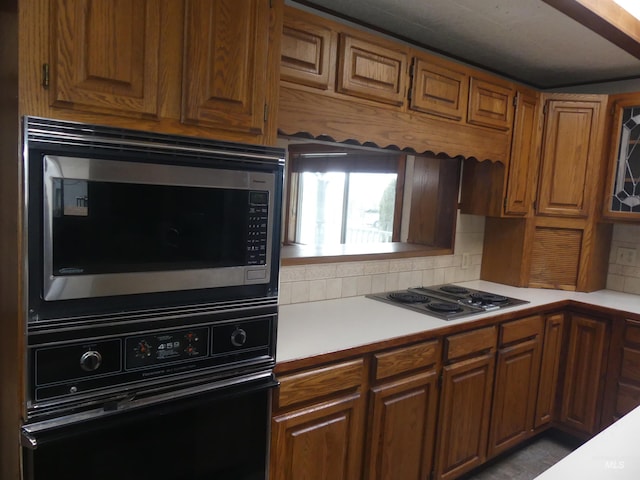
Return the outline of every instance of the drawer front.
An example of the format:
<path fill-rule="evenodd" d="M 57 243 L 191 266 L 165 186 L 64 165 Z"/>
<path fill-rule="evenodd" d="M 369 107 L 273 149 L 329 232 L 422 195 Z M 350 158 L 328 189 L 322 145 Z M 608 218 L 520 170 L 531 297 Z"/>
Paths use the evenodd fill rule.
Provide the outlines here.
<path fill-rule="evenodd" d="M 278 393 L 278 404 L 280 408 L 316 399 L 337 392 L 355 389 L 362 384 L 364 377 L 364 362 L 363 358 L 326 366 L 279 377 L 281 383 Z"/>
<path fill-rule="evenodd" d="M 446 360 L 451 360 L 490 350 L 495 348 L 497 339 L 496 327 L 493 326 L 484 328 L 446 337 L 446 352 L 445 356 Z"/>
<path fill-rule="evenodd" d="M 627 320 L 626 325 L 625 342 L 640 345 L 640 323 Z"/>
<path fill-rule="evenodd" d="M 500 346 L 502 346 L 536 336 L 541 335 L 543 327 L 542 316 L 536 315 L 502 324 L 500 328 Z"/>
<path fill-rule="evenodd" d="M 623 378 L 637 382 L 640 382 L 640 350 L 635 349 L 626 347 L 623 351 L 623 355 L 621 375 Z"/>
<path fill-rule="evenodd" d="M 437 341 L 432 341 L 396 349 L 391 351 L 380 353 L 374 355 L 374 377 L 378 380 L 418 369 L 424 369 L 435 366 L 438 363 L 440 355 L 440 343 Z"/>

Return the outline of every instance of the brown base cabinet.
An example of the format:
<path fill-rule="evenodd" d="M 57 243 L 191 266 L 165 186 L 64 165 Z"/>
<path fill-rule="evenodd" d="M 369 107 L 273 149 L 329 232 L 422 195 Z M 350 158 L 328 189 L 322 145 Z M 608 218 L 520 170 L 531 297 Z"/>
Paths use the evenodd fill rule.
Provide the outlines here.
<path fill-rule="evenodd" d="M 540 369 L 541 347 L 541 340 L 543 332 L 543 318 L 537 315 L 503 324 L 500 329 L 500 338 L 497 358 L 488 449 L 488 456 L 492 457 L 523 441 L 533 433 L 534 419 Z"/>
<path fill-rule="evenodd" d="M 322 480 L 326 479 L 349 480 L 360 478 L 365 406 L 362 385 L 365 379 L 365 365 L 362 358 L 290 374 L 280 378 L 281 385 L 275 395 L 275 415 L 272 419 L 270 478 L 274 480 Z"/>
<path fill-rule="evenodd" d="M 482 464 L 486 459 L 487 437 L 491 407 L 491 400 L 495 361 L 496 330 L 494 326 L 450 336 L 446 339 L 445 362 L 450 363 L 443 367 L 441 394 L 438 420 L 439 424 L 436 443 L 435 462 L 435 479 L 452 479 Z"/>
<path fill-rule="evenodd" d="M 438 378 L 441 350 L 439 341 L 430 341 L 374 355 L 373 373 L 375 385 L 371 388 L 368 425 L 368 433 L 365 451 L 365 479 L 370 480 L 421 480 L 429 477 L 432 469 L 433 448 L 436 429 L 438 393 Z"/>
<path fill-rule="evenodd" d="M 558 379 L 560 371 L 564 329 L 565 319 L 564 313 L 556 313 L 547 316 L 546 320 L 544 336 L 544 347 L 542 353 L 541 363 L 534 424 L 534 428 L 538 429 L 556 420 L 556 399 Z"/>
<path fill-rule="evenodd" d="M 373 388 L 371 392 L 370 427 L 371 431 L 366 463 L 367 467 L 365 478 L 369 480 L 390 480 L 394 479 L 417 480 L 427 478 L 431 471 L 433 440 L 437 415 L 437 372 L 422 373 L 377 387 Z"/>
<path fill-rule="evenodd" d="M 577 308 L 573 311 L 544 312 L 464 331 L 464 326 L 447 335 L 314 367 L 306 366 L 279 377 L 281 385 L 274 395 L 270 473 L 272 480 L 454 480 L 547 429 L 556 427 L 584 440 L 601 430 L 601 410 L 615 403 L 617 416 L 640 404 L 640 321 L 627 320 L 623 327 L 617 325 L 613 336 L 609 318 L 587 315 Z M 616 337 L 618 355 L 608 360 L 610 337 Z M 607 385 L 616 385 L 605 402 L 605 377 L 610 373 L 615 376 Z M 609 365 L 620 362 L 617 371 Z"/>
<path fill-rule="evenodd" d="M 608 352 L 608 326 L 605 320 L 590 317 L 572 312 L 569 324 L 569 342 L 567 351 L 566 366 L 560 420 L 563 426 L 578 433 L 592 435 L 598 432 L 600 418 L 599 411 L 601 406 L 604 381 L 604 377 L 606 373 L 606 356 Z"/>

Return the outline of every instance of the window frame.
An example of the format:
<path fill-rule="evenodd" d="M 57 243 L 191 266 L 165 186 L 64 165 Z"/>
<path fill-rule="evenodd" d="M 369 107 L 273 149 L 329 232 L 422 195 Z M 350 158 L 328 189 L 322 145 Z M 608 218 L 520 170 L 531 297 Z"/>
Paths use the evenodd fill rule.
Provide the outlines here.
<path fill-rule="evenodd" d="M 452 254 L 454 250 L 455 234 L 462 163 L 462 157 L 451 158 L 445 155 L 416 154 L 393 150 L 347 145 L 339 143 L 312 140 L 304 141 L 294 137 L 283 141 L 291 141 L 286 146 L 288 152 L 286 165 L 281 260 L 283 266 L 343 262 L 444 255 Z M 389 243 L 361 244 L 324 246 L 295 244 L 294 240 L 297 203 L 297 184 L 296 173 L 292 167 L 291 150 L 299 152 L 311 152 L 318 148 L 325 152 L 337 152 L 349 149 L 386 155 L 398 155 L 399 162 L 394 211 L 393 241 Z M 414 170 L 407 176 L 408 155 L 413 155 L 411 166 Z M 407 187 L 411 193 L 409 199 L 405 198 Z"/>

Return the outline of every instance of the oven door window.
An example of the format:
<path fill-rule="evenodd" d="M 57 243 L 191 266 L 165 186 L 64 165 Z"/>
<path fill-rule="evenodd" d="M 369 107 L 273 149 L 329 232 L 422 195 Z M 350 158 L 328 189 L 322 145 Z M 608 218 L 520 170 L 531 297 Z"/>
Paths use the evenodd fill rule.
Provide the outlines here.
<path fill-rule="evenodd" d="M 188 408 L 152 407 L 141 413 L 115 415 L 110 421 L 92 422 L 66 427 L 62 435 L 53 434 L 34 450 L 25 450 L 25 478 L 31 480 L 63 479 L 68 480 L 129 480 L 152 479 L 175 480 L 183 479 L 198 480 L 262 480 L 266 479 L 270 389 L 219 400 L 208 401 Z"/>

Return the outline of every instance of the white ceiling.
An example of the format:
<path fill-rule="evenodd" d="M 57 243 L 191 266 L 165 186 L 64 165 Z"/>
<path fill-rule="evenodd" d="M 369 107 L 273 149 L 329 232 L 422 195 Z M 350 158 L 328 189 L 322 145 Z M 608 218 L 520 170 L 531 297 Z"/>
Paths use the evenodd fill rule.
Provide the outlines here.
<path fill-rule="evenodd" d="M 356 21 L 401 39 L 413 42 L 459 60 L 543 89 L 555 89 L 579 85 L 640 78 L 640 60 L 589 29 L 540 0 L 293 0 L 286 2 L 293 4 L 297 2 L 316 7 L 345 19 Z"/>

